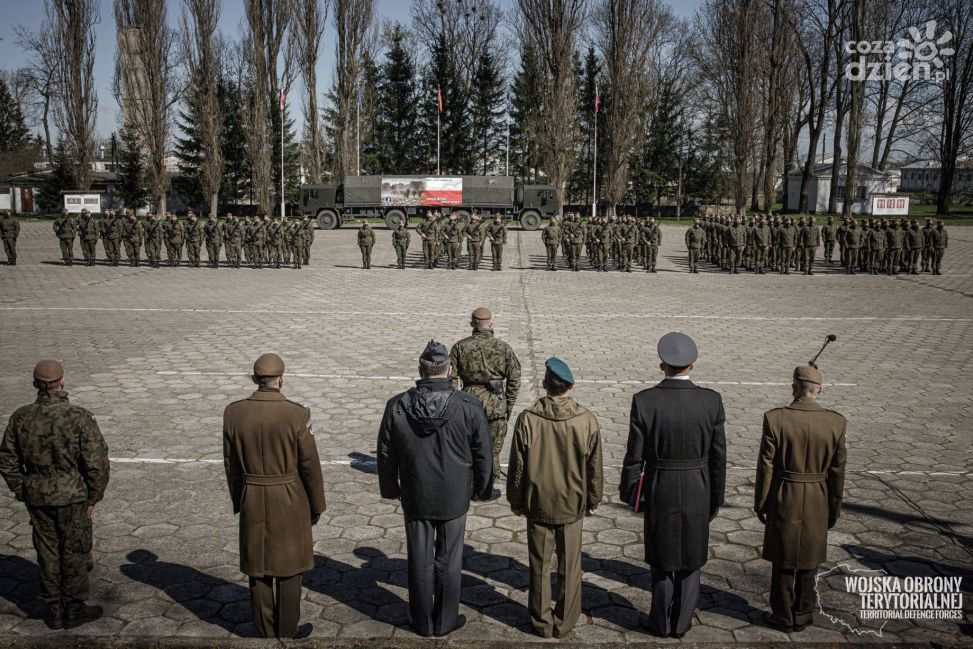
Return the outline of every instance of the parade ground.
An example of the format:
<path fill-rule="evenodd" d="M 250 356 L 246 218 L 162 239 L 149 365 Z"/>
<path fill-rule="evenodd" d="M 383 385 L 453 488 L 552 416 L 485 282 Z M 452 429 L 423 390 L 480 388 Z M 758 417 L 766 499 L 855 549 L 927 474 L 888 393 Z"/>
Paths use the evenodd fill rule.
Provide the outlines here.
<path fill-rule="evenodd" d="M 493 310 L 497 335 L 512 344 L 525 371 L 515 414 L 540 396 L 545 359 L 555 354 L 569 365 L 578 381 L 572 395 L 598 417 L 603 433 L 606 502 L 585 522 L 583 614 L 576 630 L 578 643 L 655 641 L 639 625 L 649 606 L 649 573 L 643 559 L 642 519 L 620 503 L 616 490 L 627 437 L 632 395 L 661 379 L 655 343 L 667 331 L 687 332 L 700 347 L 693 380 L 722 394 L 725 405 L 728 460 L 726 504 L 713 523 L 699 612 L 684 642 L 750 645 L 765 642 L 970 643 L 973 632 L 973 390 L 973 228 L 952 227 L 942 275 L 851 276 L 820 261 L 816 275 L 727 274 L 702 261 L 700 274 L 688 274 L 682 226 L 664 226 L 658 273 L 547 272 L 540 233 L 510 229 L 502 272 L 490 272 L 489 245 L 480 271 L 424 269 L 415 233 L 406 270 L 396 270 L 390 232 L 378 227 L 371 270 L 361 270 L 355 230 L 317 231 L 310 266 L 299 270 L 63 266 L 49 222 L 24 222 L 16 267 L 0 266 L 0 419 L 34 399 L 30 370 L 41 357 L 62 360 L 70 400 L 93 411 L 110 449 L 111 479 L 105 499 L 94 509 L 95 541 L 91 601 L 105 607 L 105 617 L 76 631 L 99 636 L 220 638 L 253 636 L 246 581 L 239 571 L 237 529 L 223 472 L 221 426 L 224 406 L 252 392 L 248 375 L 258 354 L 277 351 L 286 363 L 284 394 L 311 408 L 329 508 L 314 529 L 316 568 L 305 576 L 302 621 L 314 624 L 312 638 L 410 638 L 403 519 L 398 503 L 380 499 L 374 461 L 378 426 L 387 398 L 412 386 L 421 350 L 430 338 L 451 345 L 469 333 L 470 312 L 479 305 Z M 762 526 L 751 509 L 763 411 L 791 402 L 791 371 L 816 353 L 829 333 L 838 336 L 818 361 L 825 383 L 822 404 L 847 416 L 848 469 L 843 514 L 829 536 L 828 571 L 897 577 L 961 577 L 962 604 L 953 619 L 861 619 L 862 599 L 823 577 L 813 626 L 792 637 L 764 626 L 772 566 L 760 558 Z M 501 500 L 473 505 L 468 518 L 461 611 L 470 622 L 450 640 L 504 641 L 514 646 L 533 641 L 526 605 L 528 572 L 525 523 Z M 5 488 L 0 489 L 0 638 L 52 635 L 39 618 L 36 563 L 26 511 Z"/>

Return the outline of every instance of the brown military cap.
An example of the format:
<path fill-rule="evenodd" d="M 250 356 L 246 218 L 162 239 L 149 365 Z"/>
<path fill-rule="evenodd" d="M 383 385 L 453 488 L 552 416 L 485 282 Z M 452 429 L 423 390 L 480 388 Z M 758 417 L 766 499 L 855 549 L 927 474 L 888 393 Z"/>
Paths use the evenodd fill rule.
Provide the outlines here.
<path fill-rule="evenodd" d="M 265 353 L 258 358 L 253 367 L 253 372 L 255 376 L 268 377 L 279 376 L 283 375 L 285 367 L 283 361 L 277 354 L 271 353 Z"/>
<path fill-rule="evenodd" d="M 62 378 L 64 373 L 62 365 L 57 360 L 40 360 L 35 366 L 33 373 L 34 380 L 46 383 L 56 381 Z"/>
<path fill-rule="evenodd" d="M 822 375 L 817 369 L 809 365 L 802 365 L 795 368 L 793 375 L 793 379 L 813 383 L 820 385 L 822 384 Z"/>
<path fill-rule="evenodd" d="M 492 313 L 488 308 L 484 307 L 477 307 L 472 313 L 472 318 L 475 320 L 488 320 L 492 319 Z"/>

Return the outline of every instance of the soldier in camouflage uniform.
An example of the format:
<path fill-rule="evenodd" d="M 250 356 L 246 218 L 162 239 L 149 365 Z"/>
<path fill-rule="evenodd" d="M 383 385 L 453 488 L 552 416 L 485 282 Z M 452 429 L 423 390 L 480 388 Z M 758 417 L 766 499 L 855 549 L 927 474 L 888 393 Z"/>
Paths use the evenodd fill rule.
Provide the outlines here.
<path fill-rule="evenodd" d="M 200 264 L 200 254 L 204 238 L 203 227 L 195 213 L 190 210 L 188 216 L 185 226 L 185 241 L 187 258 L 191 267 L 199 268 Z"/>
<path fill-rule="evenodd" d="M 552 216 L 548 225 L 542 230 L 542 240 L 546 249 L 546 256 L 547 270 L 552 271 L 557 271 L 557 253 L 562 237 L 561 229 L 556 218 Z"/>
<path fill-rule="evenodd" d="M 656 268 L 659 248 L 662 241 L 662 232 L 654 217 L 650 217 L 646 225 L 642 228 L 641 237 L 641 246 L 643 250 L 643 267 L 646 272 L 657 273 Z"/>
<path fill-rule="evenodd" d="M 726 231 L 727 254 L 729 270 L 732 274 L 739 274 L 739 269 L 742 263 L 743 263 L 747 232 L 741 221 L 741 216 L 734 216 Z"/>
<path fill-rule="evenodd" d="M 766 262 L 767 247 L 770 234 L 769 229 L 763 216 L 760 216 L 757 220 L 752 232 L 750 243 L 753 249 L 752 256 L 753 267 L 756 274 L 764 274 L 764 269 Z"/>
<path fill-rule="evenodd" d="M 226 253 L 227 263 L 231 268 L 240 268 L 241 254 L 245 234 L 243 226 L 237 217 L 232 213 L 228 213 L 224 227 L 224 244 Z"/>
<path fill-rule="evenodd" d="M 357 235 L 357 240 L 362 256 L 362 269 L 369 269 L 371 260 L 371 252 L 375 242 L 375 235 L 367 220 L 363 220 L 362 226 Z"/>
<path fill-rule="evenodd" d="M 106 217 L 101 224 L 101 235 L 107 258 L 109 265 L 118 267 L 120 258 L 120 244 L 122 236 L 122 230 L 120 221 L 116 217 L 114 210 L 107 210 Z"/>
<path fill-rule="evenodd" d="M 0 239 L 2 239 L 4 249 L 7 260 L 7 264 L 12 266 L 16 265 L 17 253 L 16 246 L 20 231 L 20 223 L 17 217 L 8 210 L 0 211 Z"/>
<path fill-rule="evenodd" d="M 406 258 L 411 236 L 404 222 L 400 222 L 396 224 L 396 228 L 393 232 L 392 237 L 393 246 L 396 254 L 397 264 L 398 269 L 405 269 Z"/>
<path fill-rule="evenodd" d="M 88 266 L 94 266 L 96 262 L 96 246 L 99 235 L 99 226 L 87 210 L 82 210 L 81 215 L 81 220 L 79 224 L 79 238 L 84 259 Z"/>
<path fill-rule="evenodd" d="M 269 264 L 272 264 L 273 268 L 280 269 L 283 256 L 283 236 L 284 238 L 283 226 L 279 218 L 275 217 L 269 221 L 269 225 L 265 226 L 266 238 L 266 242 L 265 246 Z"/>
<path fill-rule="evenodd" d="M 706 233 L 699 220 L 695 219 L 693 227 L 686 230 L 685 241 L 689 258 L 689 273 L 698 274 L 698 264 L 700 253 L 706 239 Z"/>
<path fill-rule="evenodd" d="M 181 262 L 182 250 L 185 239 L 185 228 L 174 213 L 170 213 L 168 217 L 168 221 L 164 229 L 167 252 L 167 261 L 169 266 L 179 266 Z"/>
<path fill-rule="evenodd" d="M 492 267 L 493 272 L 502 270 L 502 257 L 503 249 L 506 243 L 507 237 L 506 227 L 500 214 L 496 214 L 492 223 L 486 227 L 486 238 L 490 240 L 491 245 Z"/>
<path fill-rule="evenodd" d="M 581 258 L 586 236 L 586 226 L 581 222 L 579 214 L 575 213 L 572 220 L 572 226 L 568 235 L 568 245 L 570 252 L 570 259 L 571 269 L 576 272 L 579 272 L 581 268 Z"/>
<path fill-rule="evenodd" d="M 162 222 L 158 220 L 155 213 L 149 213 L 144 229 L 144 244 L 148 263 L 151 268 L 158 268 L 160 264 L 161 254 L 161 248 L 163 237 L 163 229 Z"/>
<path fill-rule="evenodd" d="M 82 407 L 71 405 L 64 389 L 63 370 L 58 361 L 46 360 L 36 364 L 33 375 L 33 385 L 38 391 L 35 402 L 19 409 L 11 416 L 0 444 L 0 473 L 17 500 L 24 503 L 30 517 L 33 545 L 36 551 L 40 578 L 40 596 L 48 605 L 43 621 L 51 629 L 72 629 L 101 617 L 102 608 L 83 603 L 88 594 L 88 574 L 92 568 L 92 510 L 103 496 L 109 480 L 108 451 L 93 414 Z"/>
<path fill-rule="evenodd" d="M 431 214 L 426 214 L 425 218 L 417 225 L 416 230 L 421 240 L 422 251 L 425 268 L 431 269 L 433 264 L 434 242 L 432 237 L 433 233 L 433 218 Z"/>
<path fill-rule="evenodd" d="M 303 227 L 305 239 L 304 244 L 304 254 L 303 265 L 309 265 L 310 261 L 311 247 L 314 241 L 315 235 L 315 223 L 311 218 L 309 214 L 304 215 Z"/>
<path fill-rule="evenodd" d="M 73 266 L 73 252 L 74 240 L 77 233 L 77 224 L 72 216 L 71 216 L 66 209 L 62 211 L 60 216 L 53 221 L 53 230 L 59 241 L 63 261 L 66 266 Z"/>
<path fill-rule="evenodd" d="M 469 270 L 478 270 L 482 253 L 484 237 L 484 225 L 478 214 L 474 213 L 470 223 L 466 230 L 467 241 L 468 267 Z"/>
<path fill-rule="evenodd" d="M 451 375 L 456 388 L 477 396 L 481 401 L 489 421 L 493 448 L 493 474 L 496 479 L 500 474 L 500 456 L 507 431 L 507 423 L 511 415 L 520 388 L 521 378 L 520 363 L 511 347 L 505 342 L 494 336 L 492 315 L 489 309 L 481 306 L 473 311 L 471 321 L 472 335 L 456 343 L 450 351 Z"/>
<path fill-rule="evenodd" d="M 305 252 L 304 245 L 306 236 L 302 221 L 295 221 L 290 224 L 290 228 L 288 234 L 292 257 L 293 268 L 301 270 Z"/>
<path fill-rule="evenodd" d="M 833 260 L 833 254 L 836 237 L 836 229 L 834 225 L 833 218 L 829 216 L 825 225 L 821 227 L 821 233 L 824 244 L 824 253 L 825 261 L 830 264 Z"/>
<path fill-rule="evenodd" d="M 458 264 L 462 249 L 462 244 L 465 237 L 465 227 L 462 221 L 460 221 L 457 214 L 454 213 L 450 215 L 449 220 L 444 230 L 444 234 L 447 256 L 447 269 L 458 269 Z"/>
<path fill-rule="evenodd" d="M 122 226 L 122 236 L 128 261 L 131 267 L 139 267 L 142 243 L 144 234 L 144 228 L 142 223 L 133 210 L 129 214 Z"/>
<path fill-rule="evenodd" d="M 215 213 L 210 213 L 207 223 L 203 227 L 208 259 L 208 267 L 213 268 L 218 268 L 219 264 L 220 250 L 223 244 L 223 237 L 224 229 L 223 224 L 219 222 Z"/>

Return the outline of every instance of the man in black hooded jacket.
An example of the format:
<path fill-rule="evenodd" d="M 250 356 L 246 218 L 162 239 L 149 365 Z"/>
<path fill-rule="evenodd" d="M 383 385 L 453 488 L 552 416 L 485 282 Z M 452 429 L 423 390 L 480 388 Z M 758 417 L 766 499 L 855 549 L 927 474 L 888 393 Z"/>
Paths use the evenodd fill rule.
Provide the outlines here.
<path fill-rule="evenodd" d="M 465 617 L 459 615 L 463 545 L 467 513 L 472 499 L 491 499 L 493 478 L 490 428 L 480 400 L 474 395 L 455 390 L 451 384 L 449 355 L 444 345 L 430 340 L 419 359 L 420 378 L 415 387 L 390 399 L 387 403 L 379 431 L 377 458 L 381 497 L 400 500 L 404 513 L 407 543 L 410 616 L 414 630 L 421 636 L 444 636 L 465 625 Z"/>

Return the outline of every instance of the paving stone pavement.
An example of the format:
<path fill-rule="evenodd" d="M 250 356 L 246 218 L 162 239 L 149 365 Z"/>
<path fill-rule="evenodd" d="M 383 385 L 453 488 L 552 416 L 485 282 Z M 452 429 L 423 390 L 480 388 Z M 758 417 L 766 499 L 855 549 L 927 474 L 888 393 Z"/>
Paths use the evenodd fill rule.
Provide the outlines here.
<path fill-rule="evenodd" d="M 95 513 L 93 598 L 107 608 L 104 619 L 77 630 L 91 635 L 223 637 L 252 635 L 245 582 L 238 570 L 237 534 L 221 466 L 221 412 L 226 404 L 249 394 L 248 370 L 259 353 L 276 350 L 287 362 L 286 395 L 311 407 L 330 508 L 314 531 L 317 566 L 306 578 L 302 615 L 318 638 L 409 638 L 403 522 L 397 503 L 379 499 L 374 463 L 375 437 L 386 399 L 411 386 L 419 352 L 430 337 L 450 344 L 468 334 L 469 312 L 482 303 L 494 311 L 498 335 L 512 344 L 526 371 L 517 412 L 538 397 L 545 358 L 555 354 L 567 360 L 579 381 L 573 395 L 596 414 L 603 428 L 608 502 L 584 525 L 584 614 L 576 633 L 581 643 L 645 641 L 638 619 L 650 605 L 640 518 L 621 506 L 615 494 L 632 394 L 660 379 L 654 344 L 666 330 L 692 334 L 702 354 L 693 378 L 721 392 L 727 409 L 728 503 L 713 523 L 710 560 L 704 569 L 701 608 L 685 642 L 787 642 L 791 639 L 758 623 L 768 604 L 770 565 L 758 558 L 763 529 L 750 509 L 762 411 L 788 403 L 790 370 L 813 355 L 829 332 L 839 337 L 819 360 L 827 385 L 821 401 L 849 417 L 846 512 L 830 536 L 827 567 L 882 568 L 892 575 L 956 575 L 964 577 L 963 620 L 892 621 L 878 634 L 852 632 L 819 614 L 800 642 L 968 642 L 973 624 L 973 473 L 970 376 L 973 327 L 973 230 L 953 228 L 943 276 L 851 277 L 827 267 L 813 277 L 766 275 L 686 274 L 682 227 L 666 226 L 658 274 L 545 272 L 540 233 L 511 230 L 504 272 L 423 271 L 415 244 L 406 270 L 395 270 L 389 232 L 379 229 L 370 272 L 361 270 L 354 230 L 318 232 L 310 267 L 300 270 L 60 267 L 58 245 L 47 223 L 26 222 L 21 232 L 18 267 L 0 267 L 0 418 L 33 399 L 29 373 L 38 357 L 62 358 L 71 400 L 96 412 L 113 458 L 111 485 Z M 470 621 L 458 639 L 529 641 L 525 524 L 500 501 L 472 505 L 465 552 L 462 609 Z M 26 512 L 4 489 L 0 501 L 0 635 L 42 636 L 50 633 L 38 619 L 35 559 Z"/>

